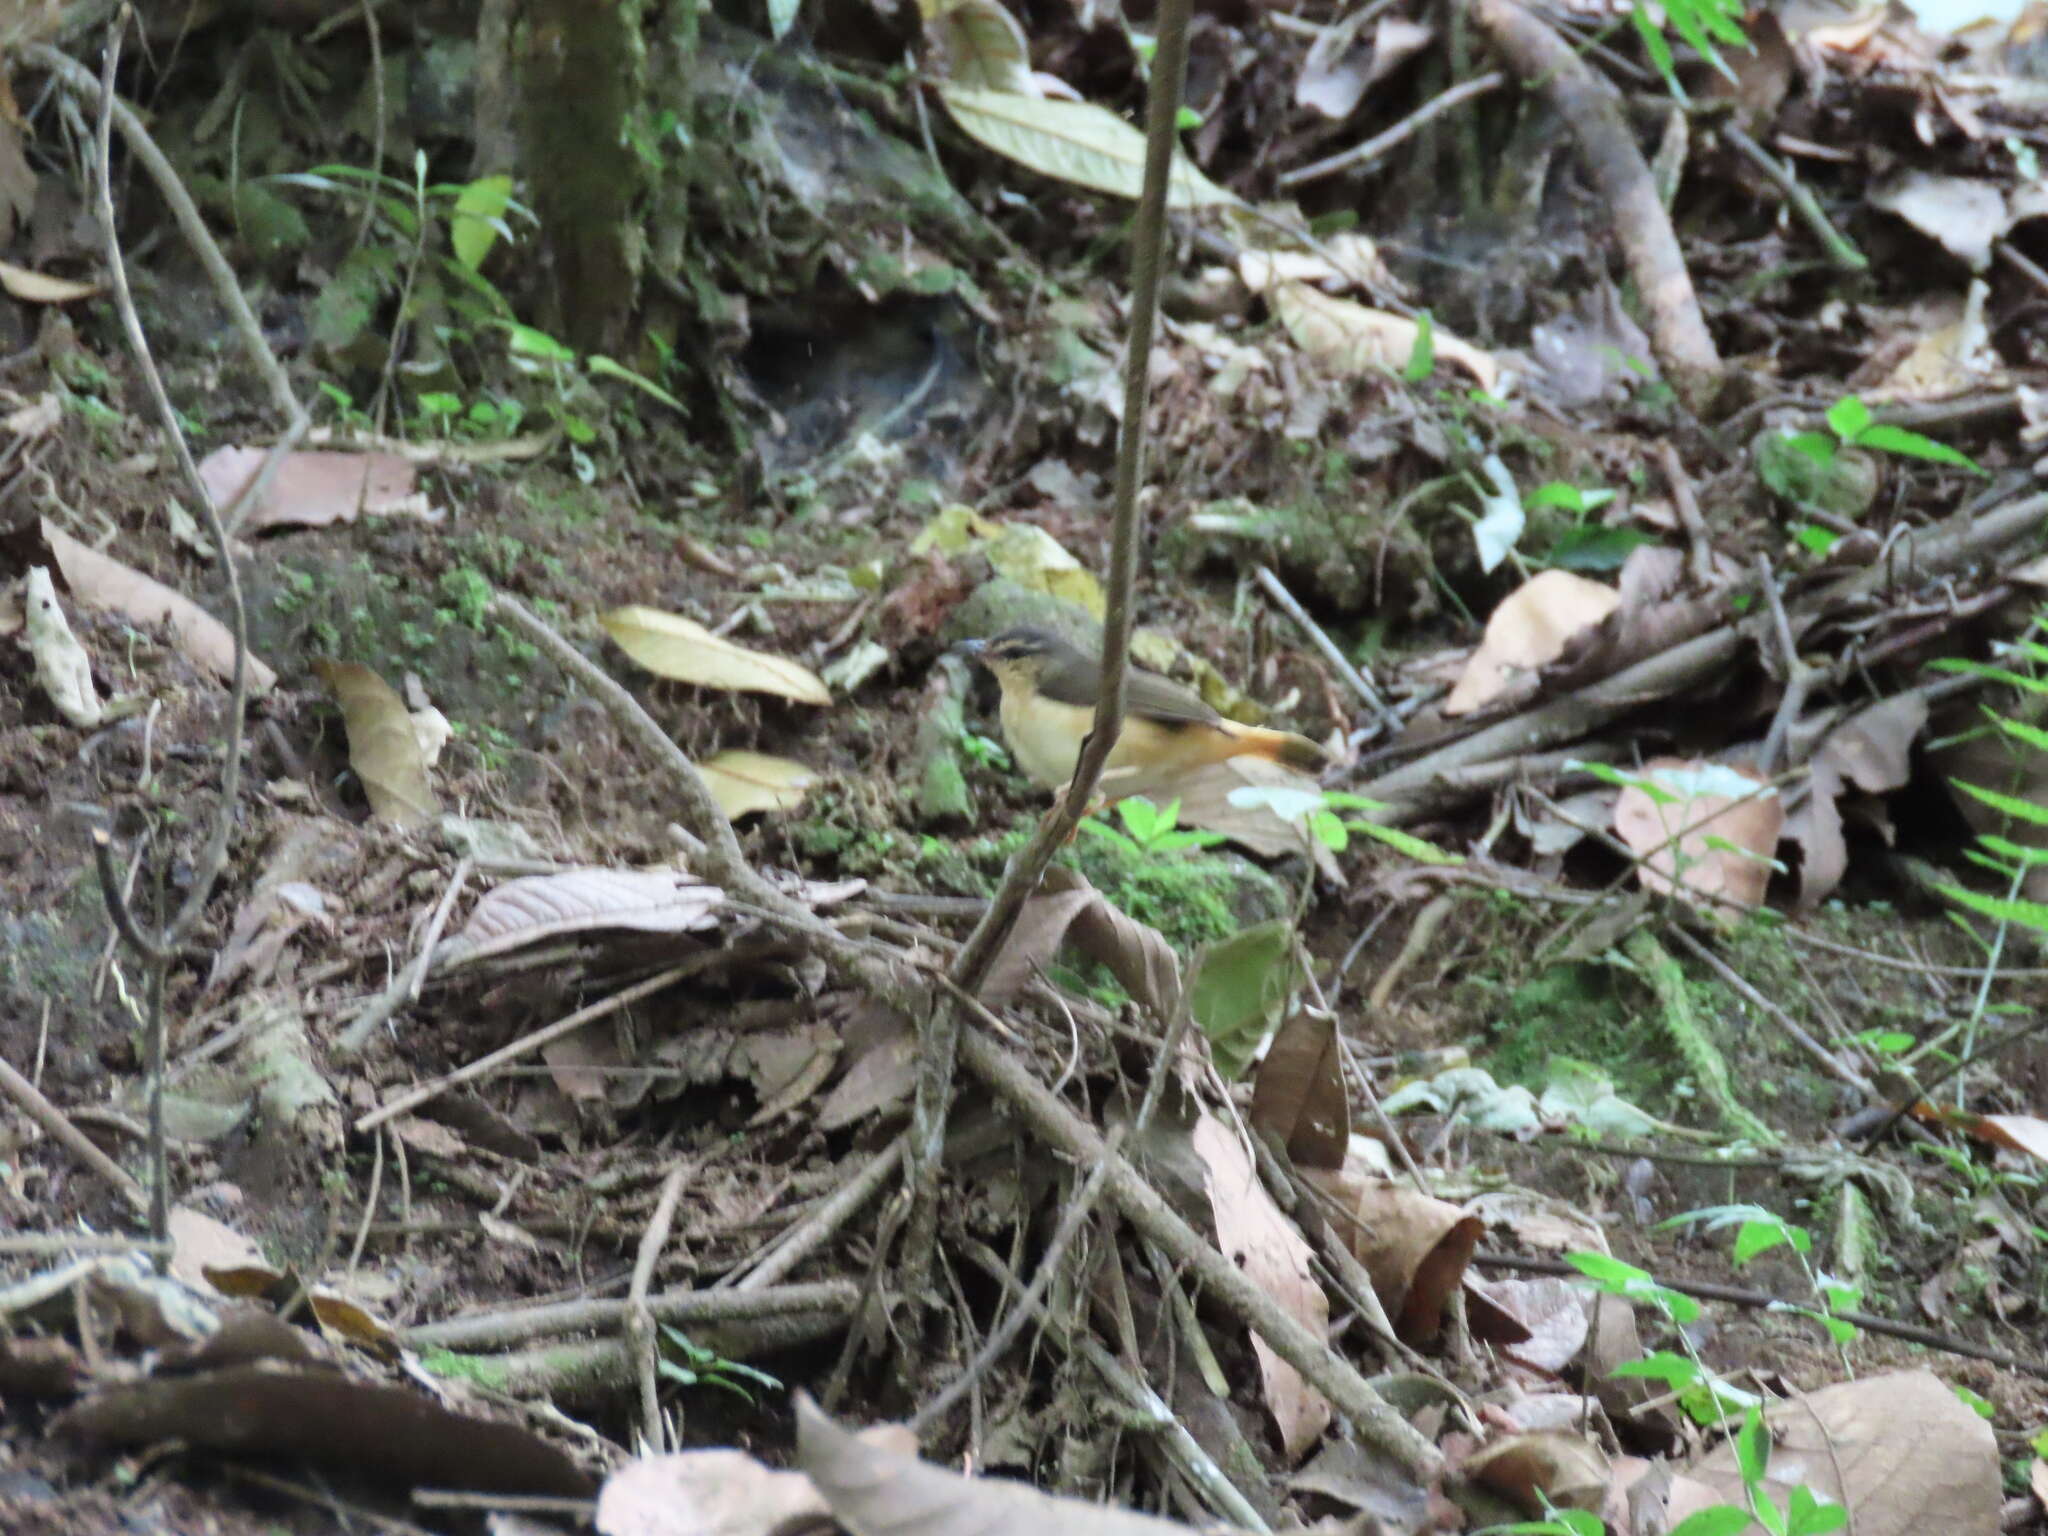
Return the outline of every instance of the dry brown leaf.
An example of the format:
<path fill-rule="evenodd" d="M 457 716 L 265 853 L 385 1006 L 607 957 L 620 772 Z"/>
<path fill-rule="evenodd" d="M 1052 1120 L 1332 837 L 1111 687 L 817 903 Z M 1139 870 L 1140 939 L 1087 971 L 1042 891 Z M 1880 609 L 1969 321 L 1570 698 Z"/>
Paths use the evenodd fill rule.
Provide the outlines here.
<path fill-rule="evenodd" d="M 1895 1372 L 1837 1384 L 1772 1405 L 1764 1412 L 1774 1440 L 1764 1485 L 1780 1509 L 1786 1508 L 1791 1488 L 1804 1485 L 1824 1500 L 1845 1505 L 1856 1536 L 1920 1536 L 1932 1532 L 1992 1536 L 2000 1529 L 2001 1469 L 1992 1426 L 1959 1400 L 1951 1389 L 1930 1371 Z M 1688 1474 L 1708 1487 L 1708 1502 L 1744 1502 L 1744 1490 L 1732 1447 L 1724 1442 L 1694 1464 Z M 1674 1525 L 1694 1511 L 1674 1497 L 1669 1512 Z"/>
<path fill-rule="evenodd" d="M 1340 1234 L 1370 1273 L 1376 1290 L 1401 1339 L 1413 1343 L 1427 1342 L 1439 1333 L 1445 1301 L 1458 1288 L 1483 1229 L 1481 1221 L 1456 1207 L 1380 1178 L 1312 1170 L 1304 1176 L 1333 1197 L 1344 1215 L 1335 1219 Z"/>
<path fill-rule="evenodd" d="M 590 868 L 513 880 L 492 890 L 477 903 L 462 930 L 436 953 L 439 965 L 467 963 L 565 934 L 613 930 L 671 934 L 697 931 L 715 925 L 723 891 L 675 871 L 636 871 Z"/>
<path fill-rule="evenodd" d="M 600 1536 L 766 1536 L 828 1524 L 830 1516 L 824 1500 L 802 1472 L 774 1470 L 742 1451 L 725 1449 L 704 1449 L 629 1461 L 608 1478 L 599 1496 L 595 1519 Z"/>
<path fill-rule="evenodd" d="M 686 618 L 646 606 L 628 606 L 612 610 L 600 620 L 610 637 L 636 662 L 657 675 L 717 690 L 759 692 L 814 704 L 831 704 L 831 693 L 813 672 L 792 660 L 733 644 Z"/>
<path fill-rule="evenodd" d="M 1350 1137 L 1350 1117 L 1334 1020 L 1327 1014 L 1300 1010 L 1289 1017 L 1275 1035 L 1258 1067 L 1248 1119 L 1254 1129 L 1274 1132 L 1297 1167 L 1335 1169 L 1343 1166 Z"/>
<path fill-rule="evenodd" d="M 1782 799 L 1752 769 L 1665 757 L 1646 762 L 1640 776 L 1674 799 L 1661 806 L 1646 789 L 1632 783 L 1617 797 L 1613 829 L 1641 859 L 1637 869 L 1638 883 L 1651 892 L 1717 898 L 1708 909 L 1724 921 L 1732 916 L 1727 904 L 1753 908 L 1763 901 L 1785 817 Z M 1760 786 L 1754 796 L 1738 787 L 1745 783 Z"/>
<path fill-rule="evenodd" d="M 51 1428 L 101 1445 L 139 1446 L 174 1440 L 189 1446 L 236 1455 L 273 1456 L 400 1488 L 453 1486 L 564 1497 L 590 1497 L 594 1483 L 562 1450 L 526 1428 L 454 1414 L 413 1389 L 356 1382 L 332 1370 L 286 1370 L 267 1362 L 122 1384 L 101 1392 L 68 1411 Z"/>
<path fill-rule="evenodd" d="M 77 541 L 46 518 L 40 527 L 73 595 L 85 605 L 117 614 L 139 628 L 165 627 L 179 650 L 191 661 L 226 682 L 232 675 L 234 645 L 228 628 L 183 595 Z M 248 688 L 252 695 L 267 693 L 276 683 L 275 671 L 252 653 L 247 659 Z"/>
<path fill-rule="evenodd" d="M 1076 1499 L 1060 1498 L 1008 1479 L 966 1477 L 920 1461 L 907 1450 L 851 1434 L 832 1421 L 805 1391 L 793 1394 L 798 1438 L 796 1463 L 848 1532 L 909 1536 L 1042 1536 L 1055 1530 L 1065 1536 L 1161 1536 L 1186 1529 L 1168 1521 Z M 1234 1536 L 1229 1527 L 1206 1527 L 1217 1536 Z"/>
<path fill-rule="evenodd" d="M 1972 1134 L 1989 1143 L 2024 1153 L 2039 1161 L 2048 1162 L 2048 1121 L 2036 1116 L 1996 1114 L 1973 1116 L 1966 1124 Z"/>
<path fill-rule="evenodd" d="M 1333 883 L 1342 879 L 1333 851 L 1310 833 L 1304 823 L 1284 820 L 1267 804 L 1241 806 L 1231 803 L 1230 794 L 1246 787 L 1296 789 L 1313 794 L 1320 788 L 1316 780 L 1287 767 L 1258 757 L 1242 756 L 1153 783 L 1150 788 L 1119 789 L 1119 793 L 1141 793 L 1161 806 L 1179 800 L 1179 826 L 1222 833 L 1228 840 L 1261 857 L 1308 856 Z"/>
<path fill-rule="evenodd" d="M 1928 705 L 1923 694 L 1908 692 L 1859 712 L 1834 729 L 1812 756 L 1805 800 L 1786 820 L 1783 836 L 1803 847 L 1797 910 L 1809 913 L 1835 891 L 1847 869 L 1847 852 L 1840 798 L 1849 783 L 1871 795 L 1903 788 L 1910 775 L 1910 749 L 1927 721 Z"/>
<path fill-rule="evenodd" d="M 1233 1129 L 1214 1116 L 1205 1114 L 1195 1124 L 1191 1144 L 1207 1169 L 1207 1184 L 1219 1250 L 1251 1281 L 1314 1337 L 1323 1338 L 1328 1328 L 1328 1300 L 1311 1271 L 1311 1249 L 1299 1231 L 1281 1213 L 1259 1181 L 1256 1169 Z M 1264 1398 L 1279 1431 L 1287 1464 L 1298 1462 L 1328 1426 L 1333 1412 L 1328 1401 L 1254 1332 L 1251 1340 L 1260 1366 Z"/>
<path fill-rule="evenodd" d="M 1612 1473 L 1605 1453 L 1580 1435 L 1554 1432 L 1510 1435 L 1479 1450 L 1466 1460 L 1464 1469 L 1476 1483 L 1510 1500 L 1531 1517 L 1544 1515 L 1547 1505 L 1590 1511 L 1602 1509 Z"/>
<path fill-rule="evenodd" d="M 41 273 L 0 260 L 0 288 L 12 297 L 25 303 L 55 305 L 73 302 L 95 295 L 100 291 L 99 284 Z"/>
<path fill-rule="evenodd" d="M 1009 938 L 993 963 L 980 992 L 984 1000 L 994 1005 L 1015 995 L 1064 943 L 1070 941 L 1083 953 L 1107 967 L 1132 999 L 1164 1021 L 1172 1018 L 1180 1004 L 1182 988 L 1177 957 L 1159 932 L 1128 917 L 1101 895 L 1079 873 L 1060 865 L 1047 869 L 1037 893 L 1027 899 Z"/>
<path fill-rule="evenodd" d="M 1302 282 L 1280 282 L 1267 293 L 1268 303 L 1297 346 L 1324 364 L 1347 373 L 1402 372 L 1412 356 L 1418 332 L 1418 322 L 1326 294 Z M 1491 356 L 1439 328 L 1432 333 L 1437 360 L 1460 366 L 1489 392 L 1497 387 L 1500 367 Z"/>
<path fill-rule="evenodd" d="M 416 490 L 416 467 L 404 457 L 389 453 L 304 450 L 287 454 L 261 499 L 243 512 L 239 528 L 245 533 L 278 526 L 320 527 L 354 521 L 359 514 L 435 516 L 425 496 Z M 268 450 L 244 447 L 222 447 L 209 454 L 199 465 L 200 477 L 216 510 L 226 514 L 259 471 Z"/>
<path fill-rule="evenodd" d="M 733 822 L 752 813 L 794 810 L 802 804 L 818 777 L 813 770 L 790 759 L 743 750 L 724 751 L 698 765 L 698 770 L 724 814 Z"/>
<path fill-rule="evenodd" d="M 373 670 L 360 664 L 319 658 L 312 663 L 313 671 L 328 685 L 341 707 L 350 750 L 350 763 L 364 787 L 374 815 L 395 827 L 406 830 L 423 824 L 439 813 L 439 806 L 411 716 L 400 696 Z"/>
<path fill-rule="evenodd" d="M 1444 715 L 1459 716 L 1534 690 L 1541 668 L 1561 657 L 1569 641 L 1603 621 L 1621 605 L 1617 590 L 1565 571 L 1547 570 L 1536 575 L 1501 602 L 1490 617 L 1481 643 L 1468 660 L 1443 708 Z"/>
<path fill-rule="evenodd" d="M 1589 1305 L 1593 1295 L 1572 1282 L 1554 1276 L 1522 1280 L 1495 1280 L 1482 1287 L 1492 1304 L 1519 1322 L 1524 1336 L 1514 1341 L 1507 1353 L 1517 1361 L 1554 1376 L 1560 1374 L 1586 1344 L 1591 1328 Z M 1525 1421 L 1523 1428 L 1539 1427 Z"/>
<path fill-rule="evenodd" d="M 168 1236 L 173 1246 L 168 1268 L 172 1277 L 203 1292 L 213 1291 L 207 1272 L 266 1263 L 256 1243 L 218 1220 L 189 1207 L 179 1206 L 169 1211 Z"/>

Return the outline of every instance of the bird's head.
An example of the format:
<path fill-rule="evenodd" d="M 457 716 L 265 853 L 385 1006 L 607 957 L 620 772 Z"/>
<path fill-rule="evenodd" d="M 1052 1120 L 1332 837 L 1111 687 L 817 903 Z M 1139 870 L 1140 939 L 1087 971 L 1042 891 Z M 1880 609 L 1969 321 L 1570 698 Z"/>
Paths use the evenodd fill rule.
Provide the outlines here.
<path fill-rule="evenodd" d="M 953 652 L 981 662 L 1006 689 L 1014 686 L 1035 687 L 1037 679 L 1051 661 L 1073 648 L 1068 643 L 1046 630 L 1021 625 L 990 638 L 967 640 L 954 647 Z"/>

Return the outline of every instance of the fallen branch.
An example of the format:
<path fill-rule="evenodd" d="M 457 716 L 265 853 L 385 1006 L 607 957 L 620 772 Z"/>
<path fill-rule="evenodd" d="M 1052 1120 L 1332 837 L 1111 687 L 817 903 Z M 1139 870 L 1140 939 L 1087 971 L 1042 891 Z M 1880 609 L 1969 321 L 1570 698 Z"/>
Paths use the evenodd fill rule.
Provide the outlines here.
<path fill-rule="evenodd" d="M 1510 0 L 1474 0 L 1469 12 L 1517 74 L 1548 97 L 1575 139 L 1582 163 L 1603 201 L 1625 265 L 1642 299 L 1653 352 L 1683 399 L 1697 405 L 1717 382 L 1722 364 L 1708 331 L 1670 219 L 1615 93 L 1543 19 Z"/>

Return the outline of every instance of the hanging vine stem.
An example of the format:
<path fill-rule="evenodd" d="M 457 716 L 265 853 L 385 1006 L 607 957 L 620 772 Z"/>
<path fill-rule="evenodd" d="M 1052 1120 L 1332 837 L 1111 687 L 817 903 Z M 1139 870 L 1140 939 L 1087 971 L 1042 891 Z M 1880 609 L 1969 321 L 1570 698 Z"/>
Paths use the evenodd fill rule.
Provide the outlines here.
<path fill-rule="evenodd" d="M 1071 782 L 1006 870 L 1002 884 L 951 967 L 951 979 L 966 993 L 977 991 L 1056 851 L 1072 836 L 1092 796 L 1122 725 L 1139 539 L 1138 493 L 1143 479 L 1149 371 L 1165 245 L 1169 184 L 1186 72 L 1191 0 L 1161 0 L 1148 95 L 1144 178 L 1133 229 L 1131 304 L 1124 373 L 1124 403 L 1116 457 L 1110 555 L 1105 590 L 1102 683 L 1091 731 L 1082 746 Z M 911 1213 L 906 1235 L 902 1276 L 906 1293 L 921 1294 L 934 1257 L 939 1204 L 939 1167 L 962 1027 L 958 1006 L 939 998 L 924 1021 L 910 1141 Z"/>

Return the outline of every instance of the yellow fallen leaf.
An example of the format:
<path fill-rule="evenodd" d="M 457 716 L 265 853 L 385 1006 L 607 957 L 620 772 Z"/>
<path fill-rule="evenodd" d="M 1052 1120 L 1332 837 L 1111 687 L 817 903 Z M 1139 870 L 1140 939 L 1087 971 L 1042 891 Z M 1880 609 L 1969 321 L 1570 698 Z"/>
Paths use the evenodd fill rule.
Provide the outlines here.
<path fill-rule="evenodd" d="M 1602 621 L 1620 605 L 1620 594 L 1613 588 L 1561 570 L 1545 570 L 1501 601 L 1489 618 L 1482 641 L 1467 662 L 1442 710 L 1446 716 L 1464 715 L 1496 701 L 1548 663 L 1557 659 L 1574 636 Z"/>
<path fill-rule="evenodd" d="M 809 767 L 789 759 L 742 750 L 721 752 L 697 766 L 724 814 L 733 821 L 755 812 L 792 810 L 800 806 L 818 777 Z"/>
<path fill-rule="evenodd" d="M 1378 370 L 1400 374 L 1412 357 L 1419 328 L 1416 321 L 1325 294 L 1307 283 L 1282 281 L 1267 293 L 1268 303 L 1298 348 L 1328 365 L 1354 374 Z M 1489 354 L 1436 327 L 1431 335 L 1434 354 L 1440 360 L 1466 369 L 1484 390 L 1493 391 L 1499 383 L 1499 365 Z"/>
<path fill-rule="evenodd" d="M 832 703 L 828 688 L 810 669 L 786 658 L 740 646 L 715 635 L 689 619 L 654 608 L 634 605 L 614 609 L 600 620 L 609 635 L 633 660 L 657 675 L 717 690 L 759 692 L 820 705 Z"/>
<path fill-rule="evenodd" d="M 0 286 L 12 297 L 25 303 L 58 304 L 72 302 L 89 297 L 100 291 L 97 283 L 48 275 L 7 262 L 0 262 Z"/>
<path fill-rule="evenodd" d="M 404 829 L 424 823 L 439 811 L 413 720 L 400 696 L 374 670 L 364 665 L 319 658 L 312 661 L 313 670 L 327 684 L 341 706 L 350 752 L 350 763 L 362 783 L 376 817 Z"/>

